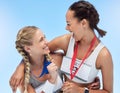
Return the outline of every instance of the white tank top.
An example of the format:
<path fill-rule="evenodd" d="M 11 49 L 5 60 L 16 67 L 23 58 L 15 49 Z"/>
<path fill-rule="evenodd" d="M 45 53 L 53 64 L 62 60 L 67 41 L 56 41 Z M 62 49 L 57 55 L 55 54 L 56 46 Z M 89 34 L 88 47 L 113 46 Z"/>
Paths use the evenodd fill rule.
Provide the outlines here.
<path fill-rule="evenodd" d="M 89 83 L 93 82 L 93 81 L 97 75 L 98 73 L 98 69 L 96 69 L 96 60 L 98 55 L 100 51 L 104 46 L 101 42 L 100 42 L 94 50 L 87 59 L 86 58 L 83 64 L 82 64 L 75 76 L 72 80 L 78 83 Z M 63 57 L 63 59 L 61 67 L 61 71 L 65 73 L 70 80 L 70 70 L 71 60 L 74 52 L 74 48 L 75 42 L 74 38 L 71 36 L 67 51 L 66 56 Z M 80 64 L 82 60 L 76 59 L 76 63 L 75 64 L 79 66 L 79 64 Z"/>

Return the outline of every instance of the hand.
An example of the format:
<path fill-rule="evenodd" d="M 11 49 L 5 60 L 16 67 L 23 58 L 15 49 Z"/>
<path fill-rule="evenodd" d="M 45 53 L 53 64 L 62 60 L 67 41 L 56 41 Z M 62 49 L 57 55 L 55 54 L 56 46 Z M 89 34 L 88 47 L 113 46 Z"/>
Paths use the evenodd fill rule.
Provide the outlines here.
<path fill-rule="evenodd" d="M 16 70 L 11 77 L 9 83 L 11 87 L 13 92 L 16 92 L 17 87 L 21 85 L 22 85 L 24 78 L 24 68 L 23 70 L 21 66 L 18 66 Z"/>
<path fill-rule="evenodd" d="M 68 81 L 64 83 L 62 87 L 62 89 L 63 93 L 84 93 L 84 88 L 79 87 L 79 86 L 74 83 L 68 82 Z"/>
<path fill-rule="evenodd" d="M 90 89 L 96 90 L 100 88 L 100 81 L 99 77 L 96 77 L 92 84 L 89 84 L 91 85 L 87 87 Z"/>
<path fill-rule="evenodd" d="M 42 93 L 46 93 L 43 91 L 39 92 Z"/>
<path fill-rule="evenodd" d="M 50 81 L 48 82 L 55 83 L 58 73 L 57 69 L 58 71 L 58 68 L 53 61 L 51 64 L 47 66 L 47 68 L 49 72 L 50 77 L 49 78 L 48 80 Z"/>

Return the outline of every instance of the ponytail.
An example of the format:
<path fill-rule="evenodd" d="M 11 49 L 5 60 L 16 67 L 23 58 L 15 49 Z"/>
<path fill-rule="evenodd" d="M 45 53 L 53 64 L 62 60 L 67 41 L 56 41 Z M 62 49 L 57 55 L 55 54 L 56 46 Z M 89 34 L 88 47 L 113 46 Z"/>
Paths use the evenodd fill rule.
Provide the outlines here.
<path fill-rule="evenodd" d="M 101 29 L 96 26 L 95 27 L 95 28 L 99 34 L 101 38 L 102 37 L 105 36 L 107 32 Z"/>

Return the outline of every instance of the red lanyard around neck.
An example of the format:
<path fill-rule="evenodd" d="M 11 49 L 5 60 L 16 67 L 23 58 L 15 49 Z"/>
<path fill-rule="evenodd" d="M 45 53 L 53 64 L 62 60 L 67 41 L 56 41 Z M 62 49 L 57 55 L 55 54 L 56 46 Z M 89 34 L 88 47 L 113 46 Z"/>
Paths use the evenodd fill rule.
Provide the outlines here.
<path fill-rule="evenodd" d="M 96 37 L 95 35 L 91 42 L 91 44 L 87 52 L 83 58 L 81 63 L 78 68 L 77 68 L 74 70 L 73 71 L 75 63 L 78 49 L 78 44 L 77 42 L 75 48 L 74 52 L 71 63 L 70 70 L 71 79 L 73 79 L 81 66 L 84 62 L 90 52 L 92 48 L 95 43 L 96 39 Z"/>

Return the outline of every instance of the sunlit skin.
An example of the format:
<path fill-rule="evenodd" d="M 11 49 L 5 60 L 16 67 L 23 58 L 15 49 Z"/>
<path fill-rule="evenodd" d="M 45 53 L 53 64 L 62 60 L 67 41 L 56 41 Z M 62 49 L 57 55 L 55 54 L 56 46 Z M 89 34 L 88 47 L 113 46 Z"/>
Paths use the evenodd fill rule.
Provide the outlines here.
<path fill-rule="evenodd" d="M 78 48 L 77 59 L 81 60 L 83 58 L 91 44 L 91 40 L 92 41 L 95 35 L 97 38 L 90 52 L 87 57 L 89 57 L 96 47 L 101 41 L 97 37 L 94 31 L 94 29 L 96 30 L 101 37 L 105 36 L 105 31 L 101 30 L 100 28 L 100 31 L 97 25 L 99 21 L 99 16 L 96 10 L 91 4 L 85 1 L 79 1 L 74 3 L 73 3 L 68 10 L 65 17 L 66 17 L 66 30 L 67 30 L 71 33 L 57 37 L 48 43 L 48 46 L 51 52 L 61 49 L 64 51 L 64 55 L 66 55 L 66 54 L 71 36 L 73 35 L 74 38 L 76 42 L 80 42 L 78 44 Z M 63 84 L 62 89 L 64 93 L 84 93 L 84 87 L 88 87 L 89 89 L 89 93 L 112 93 L 113 91 L 113 64 L 111 55 L 109 51 L 105 46 L 104 48 L 102 48 L 97 57 L 96 62 L 95 60 L 95 65 L 97 69 L 101 70 L 102 80 L 102 86 L 100 90 L 99 87 L 100 87 L 99 84 L 101 82 L 94 82 L 90 84 L 86 84 L 81 83 L 79 84 L 76 82 L 67 79 L 68 81 Z M 23 76 L 22 74 L 18 80 L 14 74 L 13 76 L 19 81 Z M 17 73 L 21 71 L 16 71 Z M 98 79 L 97 79 L 98 81 L 100 80 Z M 15 85 L 14 82 L 13 85 Z M 84 16 L 85 14 L 85 18 Z M 78 14 L 80 15 L 77 15 Z M 99 33 L 100 32 L 102 33 Z"/>
<path fill-rule="evenodd" d="M 77 55 L 77 58 L 81 60 L 84 56 L 91 43 L 91 42 L 95 35 L 94 31 L 89 27 L 89 22 L 85 19 L 84 19 L 80 21 L 76 20 L 78 19 L 74 17 L 73 18 L 74 12 L 70 10 L 68 10 L 66 14 L 66 21 L 67 23 L 66 30 L 68 30 L 68 31 L 73 33 L 73 38 L 74 36 L 75 41 L 79 41 L 78 50 L 79 51 Z M 109 51 L 106 47 L 104 47 L 99 54 L 96 61 L 96 68 L 101 70 L 102 71 L 103 85 L 103 90 L 90 90 L 90 92 L 88 93 L 94 93 L 92 92 L 99 93 L 112 93 L 113 89 L 113 66 L 112 59 L 111 55 Z M 69 39 L 70 41 L 71 34 L 66 34 L 66 35 L 58 37 L 53 40 L 49 43 L 49 46 L 50 50 L 61 49 L 63 49 L 65 53 L 66 54 L 68 43 L 69 45 Z M 79 87 L 72 83 L 66 82 L 63 86 L 63 91 L 65 91 L 65 93 L 78 93 L 78 91 L 82 93 L 83 93 L 84 89 Z M 98 37 L 93 47 L 91 53 L 95 48 L 98 44 L 99 44 L 100 40 L 99 41 Z M 90 85 L 88 84 L 79 84 L 79 86 L 87 86 L 85 87 L 89 86 L 90 88 Z M 90 52 L 88 56 L 91 54 Z M 72 89 L 71 87 L 72 85 Z M 53 45 L 55 46 L 52 46 Z"/>

